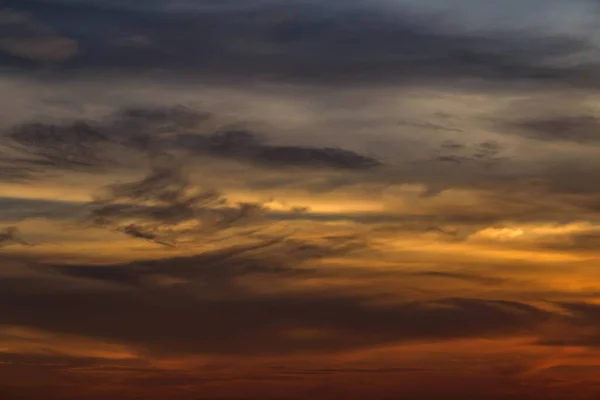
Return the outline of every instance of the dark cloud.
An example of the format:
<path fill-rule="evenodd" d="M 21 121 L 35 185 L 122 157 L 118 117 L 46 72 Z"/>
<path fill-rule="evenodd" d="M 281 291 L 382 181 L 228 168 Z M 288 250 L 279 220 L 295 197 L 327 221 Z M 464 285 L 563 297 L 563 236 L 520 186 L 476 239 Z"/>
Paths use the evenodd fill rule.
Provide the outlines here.
<path fill-rule="evenodd" d="M 195 282 L 206 283 L 220 287 L 225 284 L 234 284 L 236 279 L 248 275 L 301 275 L 317 273 L 306 264 L 310 261 L 336 256 L 345 255 L 355 250 L 364 248 L 365 244 L 360 238 L 341 236 L 331 236 L 305 241 L 283 237 L 262 240 L 246 245 L 238 245 L 194 255 L 147 261 L 136 261 L 122 264 L 100 265 L 42 265 L 41 268 L 53 270 L 68 276 L 98 280 L 119 284 L 138 286 L 153 285 L 167 278 L 180 284 L 186 284 Z"/>
<path fill-rule="evenodd" d="M 217 298 L 209 296 L 203 297 L 196 287 L 157 287 L 140 290 L 116 290 L 112 291 L 64 289 L 28 279 L 3 279 L 0 283 L 0 323 L 34 328 L 57 333 L 74 334 L 128 343 L 160 353 L 253 354 L 338 351 L 404 341 L 427 341 L 471 337 L 493 337 L 517 334 L 533 330 L 552 315 L 531 306 L 515 302 L 472 299 L 446 299 L 437 301 L 381 305 L 371 304 L 370 299 L 323 292 L 300 294 L 254 295 L 250 294 Z M 305 331 L 322 333 L 313 335 L 301 335 Z"/>
<path fill-rule="evenodd" d="M 516 122 L 512 125 L 511 133 L 516 133 L 527 138 L 552 142 L 570 142 L 584 144 L 596 144 L 600 142 L 600 119 L 594 116 L 586 115 L 580 116 L 551 116 L 544 118 L 534 119 Z"/>
<path fill-rule="evenodd" d="M 49 171 L 71 169 L 94 172 L 102 172 L 108 167 L 128 164 L 128 158 L 137 155 L 155 157 L 162 154 L 160 141 L 165 133 L 176 132 L 197 126 L 201 122 L 208 118 L 206 113 L 197 113 L 182 107 L 164 108 L 128 108 L 117 112 L 100 121 L 82 120 L 67 121 L 63 123 L 50 123 L 32 122 L 13 127 L 6 132 L 4 144 L 10 150 L 10 154 L 2 154 L 2 161 L 29 171 L 40 173 Z"/>
<path fill-rule="evenodd" d="M 288 146 L 274 146 L 263 143 L 255 133 L 247 131 L 226 130 L 209 136 L 185 135 L 176 138 L 180 145 L 187 144 L 188 148 L 196 152 L 214 156 L 236 159 L 257 164 L 279 166 L 283 167 L 290 166 L 304 167 L 302 166 L 325 167 L 343 169 L 366 169 L 382 165 L 379 161 L 371 157 L 361 155 L 351 151 L 338 148 L 323 148 Z"/>
<path fill-rule="evenodd" d="M 560 320 L 560 324 L 556 324 L 554 330 L 551 330 L 538 341 L 538 344 L 549 346 L 571 346 L 594 347 L 600 346 L 600 326 L 597 321 L 600 321 L 600 308 L 597 304 L 576 302 L 563 302 L 558 304 L 564 309 L 566 315 Z"/>
<path fill-rule="evenodd" d="M 9 144 L 13 145 L 13 151 L 21 152 L 30 157 L 26 159 L 17 158 L 10 161 L 26 163 L 43 168 L 87 168 L 100 164 L 99 157 L 96 153 L 99 144 L 107 142 L 108 138 L 97 129 L 87 123 L 78 121 L 67 125 L 52 125 L 40 123 L 31 123 L 16 127 L 8 134 L 11 140 Z"/>
<path fill-rule="evenodd" d="M 102 172 L 111 167 L 131 165 L 135 160 L 168 156 L 176 152 L 183 152 L 191 156 L 226 158 L 263 166 L 322 168 L 357 170 L 373 168 L 382 165 L 377 159 L 339 148 L 328 148 L 268 145 L 256 132 L 248 131 L 208 128 L 203 123 L 213 118 L 209 113 L 193 111 L 184 107 L 160 108 L 130 108 L 119 111 L 100 121 L 75 120 L 61 124 L 29 123 L 14 127 L 5 134 L 4 145 L 12 152 L 0 155 L 0 174 L 11 180 L 25 179 L 59 170 L 73 170 L 93 172 Z"/>
<path fill-rule="evenodd" d="M 102 72 L 148 72 L 160 70 L 167 74 L 177 72 L 209 80 L 255 79 L 260 78 L 317 83 L 352 83 L 394 82 L 420 84 L 438 82 L 447 84 L 456 79 L 471 78 L 505 82 L 513 81 L 583 85 L 599 84 L 595 66 L 582 63 L 567 67 L 552 63 L 555 59 L 576 54 L 592 47 L 585 39 L 571 36 L 532 35 L 521 30 L 511 34 L 444 32 L 436 28 L 438 21 L 434 18 L 419 17 L 398 7 L 392 13 L 382 7 L 368 7 L 363 3 L 325 4 L 307 1 L 277 2 L 237 7 L 195 7 L 178 11 L 176 6 L 167 12 L 155 11 L 152 7 L 121 9 L 110 5 L 85 2 L 61 2 L 14 1 L 14 7 L 30 12 L 79 41 L 84 52 L 62 67 L 69 71 L 78 70 Z M 150 45 L 130 47 L 114 45 L 125 37 L 145 37 Z M 75 19 L 81 24 L 71 24 Z"/>
<path fill-rule="evenodd" d="M 448 163 L 452 163 L 463 166 L 471 166 L 488 168 L 493 167 L 506 160 L 506 158 L 498 156 L 506 147 L 495 141 L 487 141 L 471 145 L 462 144 L 451 141 L 447 141 L 442 143 L 437 151 L 437 156 L 433 159 L 438 162 Z"/>

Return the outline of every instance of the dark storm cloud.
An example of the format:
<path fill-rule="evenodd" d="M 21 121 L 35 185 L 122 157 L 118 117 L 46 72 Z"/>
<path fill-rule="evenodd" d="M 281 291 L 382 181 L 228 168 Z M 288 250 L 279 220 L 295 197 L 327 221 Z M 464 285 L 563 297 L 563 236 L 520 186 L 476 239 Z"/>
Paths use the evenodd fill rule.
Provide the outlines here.
<path fill-rule="evenodd" d="M 542 118 L 522 121 L 514 123 L 510 129 L 509 133 L 513 132 L 525 137 L 538 140 L 552 142 L 570 142 L 584 144 L 596 144 L 600 143 L 600 118 L 589 115 L 583 115 L 579 116 L 550 116 L 546 118 Z"/>
<path fill-rule="evenodd" d="M 137 158 L 155 158 L 182 151 L 188 155 L 230 159 L 257 165 L 287 167 L 326 168 L 354 170 L 370 169 L 382 165 L 377 159 L 339 148 L 328 148 L 270 145 L 262 140 L 261 135 L 249 130 L 218 129 L 203 123 L 211 120 L 212 115 L 202 112 L 196 112 L 183 107 L 159 108 L 131 108 L 120 111 L 100 121 L 75 120 L 59 124 L 32 122 L 13 127 L 4 134 L 4 143 L 10 152 L 0 153 L 0 176 L 8 180 L 29 179 L 36 175 L 62 170 L 74 170 L 92 172 L 102 172 L 111 167 L 127 165 Z"/>
<path fill-rule="evenodd" d="M 205 1 L 189 9 L 156 11 L 151 7 L 127 9 L 85 2 L 41 2 L 29 0 L 11 1 L 9 5 L 28 11 L 81 43 L 82 53 L 63 66 L 68 70 L 82 70 L 102 72 L 148 72 L 155 71 L 192 73 L 201 79 L 246 79 L 261 78 L 310 82 L 398 82 L 422 84 L 434 81 L 450 83 L 449 79 L 472 78 L 494 81 L 526 81 L 548 83 L 595 84 L 599 81 L 595 66 L 582 63 L 566 67 L 553 64 L 552 60 L 564 56 L 570 56 L 592 47 L 585 39 L 572 36 L 531 35 L 523 32 L 509 34 L 441 32 L 434 18 L 420 18 L 399 8 L 392 12 L 360 2 L 343 4 L 300 1 L 258 4 L 253 6 L 205 7 Z M 115 46 L 130 37 L 144 37 L 146 46 Z"/>
<path fill-rule="evenodd" d="M 374 305 L 366 298 L 323 293 L 262 295 L 249 294 L 225 298 L 201 297 L 195 287 L 158 287 L 139 290 L 64 290 L 56 283 L 17 278 L 0 280 L 0 323 L 34 328 L 57 333 L 66 333 L 119 341 L 147 348 L 157 353 L 254 354 L 337 351 L 405 341 L 422 340 L 427 341 L 466 337 L 489 337 L 518 334 L 534 329 L 552 315 L 531 306 L 515 302 L 472 299 L 448 299 L 430 302 L 419 302 L 388 305 Z M 306 337 L 294 333 L 305 330 L 323 333 Z"/>

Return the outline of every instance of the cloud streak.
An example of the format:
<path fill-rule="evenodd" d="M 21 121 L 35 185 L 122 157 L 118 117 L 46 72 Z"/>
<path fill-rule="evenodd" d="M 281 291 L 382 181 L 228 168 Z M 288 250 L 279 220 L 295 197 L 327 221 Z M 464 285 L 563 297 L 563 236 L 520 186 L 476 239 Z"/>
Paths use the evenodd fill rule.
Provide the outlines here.
<path fill-rule="evenodd" d="M 29 178 L 34 171 L 45 172 L 56 170 L 78 170 L 98 173 L 115 166 L 128 164 L 128 158 L 156 158 L 182 151 L 194 156 L 214 157 L 241 161 L 246 163 L 267 166 L 346 169 L 351 170 L 369 169 L 382 165 L 377 159 L 339 148 L 324 148 L 293 146 L 278 146 L 265 144 L 255 132 L 224 129 L 206 133 L 205 129 L 215 129 L 202 124 L 212 117 L 207 113 L 197 112 L 181 107 L 167 108 L 133 108 L 120 111 L 102 121 L 97 122 L 78 120 L 61 124 L 29 123 L 11 128 L 5 136 L 5 144 L 13 154 L 4 154 L 0 160 L 7 166 L 2 167 L 7 179 Z"/>
<path fill-rule="evenodd" d="M 179 239 L 200 234 L 208 234 L 225 230 L 237 226 L 243 226 L 258 219 L 264 212 L 261 205 L 248 203 L 232 204 L 216 192 L 210 191 L 195 192 L 184 172 L 177 167 L 168 166 L 166 167 L 156 166 L 150 174 L 139 181 L 111 185 L 106 189 L 106 194 L 95 201 L 90 216 L 91 222 L 99 226 L 114 229 L 132 237 L 149 240 L 160 244 L 171 245 Z"/>

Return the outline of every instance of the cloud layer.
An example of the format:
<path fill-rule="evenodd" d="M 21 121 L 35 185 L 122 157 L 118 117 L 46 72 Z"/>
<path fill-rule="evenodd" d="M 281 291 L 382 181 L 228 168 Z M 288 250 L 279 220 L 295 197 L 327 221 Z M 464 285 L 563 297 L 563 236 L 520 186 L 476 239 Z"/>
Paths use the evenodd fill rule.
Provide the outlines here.
<path fill-rule="evenodd" d="M 283 399 L 406 399 L 585 400 L 598 398 L 599 328 L 597 318 L 599 239 L 598 72 L 598 3 L 591 0 L 473 1 L 409 0 L 293 1 L 187 0 L 173 1 L 4 0 L 0 14 L 0 397 L 10 399 Z"/>

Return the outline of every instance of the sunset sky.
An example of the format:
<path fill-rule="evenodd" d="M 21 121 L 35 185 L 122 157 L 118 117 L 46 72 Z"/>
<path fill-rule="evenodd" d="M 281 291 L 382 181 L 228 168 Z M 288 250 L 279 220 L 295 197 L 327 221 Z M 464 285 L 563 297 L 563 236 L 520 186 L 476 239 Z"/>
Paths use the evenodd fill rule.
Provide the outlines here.
<path fill-rule="evenodd" d="M 304 399 L 375 400 L 592 400 L 600 397 L 600 4 L 594 0 L 5 0 L 0 3 L 0 400 L 213 400 Z"/>

